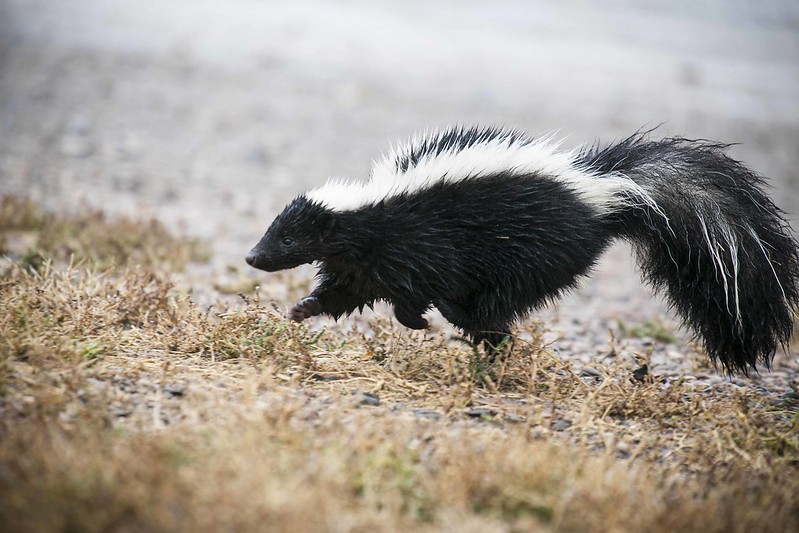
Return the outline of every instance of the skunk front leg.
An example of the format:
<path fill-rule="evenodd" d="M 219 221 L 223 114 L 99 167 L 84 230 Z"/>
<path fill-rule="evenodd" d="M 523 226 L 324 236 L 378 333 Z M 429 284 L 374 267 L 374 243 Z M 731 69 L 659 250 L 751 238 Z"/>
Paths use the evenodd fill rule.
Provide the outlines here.
<path fill-rule="evenodd" d="M 322 306 L 317 297 L 313 296 L 307 296 L 296 302 L 289 311 L 289 317 L 296 322 L 301 322 L 306 319 L 319 314 L 322 312 Z"/>
<path fill-rule="evenodd" d="M 373 299 L 365 299 L 361 296 L 356 294 L 345 285 L 332 283 L 326 279 L 310 295 L 301 299 L 293 305 L 289 312 L 289 316 L 293 321 L 300 322 L 315 315 L 326 314 L 336 319 L 345 314 L 350 314 L 356 309 L 372 303 Z"/>

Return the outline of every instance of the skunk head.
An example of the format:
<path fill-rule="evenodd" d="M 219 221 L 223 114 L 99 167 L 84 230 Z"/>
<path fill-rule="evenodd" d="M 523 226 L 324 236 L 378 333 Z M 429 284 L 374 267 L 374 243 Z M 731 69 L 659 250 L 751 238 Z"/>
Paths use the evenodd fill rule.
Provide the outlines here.
<path fill-rule="evenodd" d="M 271 272 L 295 267 L 307 263 L 323 259 L 327 253 L 326 241 L 332 232 L 335 224 L 335 216 L 327 209 L 301 195 L 284 208 L 281 214 L 275 219 L 259 242 L 246 256 L 246 260 L 252 267 Z"/>

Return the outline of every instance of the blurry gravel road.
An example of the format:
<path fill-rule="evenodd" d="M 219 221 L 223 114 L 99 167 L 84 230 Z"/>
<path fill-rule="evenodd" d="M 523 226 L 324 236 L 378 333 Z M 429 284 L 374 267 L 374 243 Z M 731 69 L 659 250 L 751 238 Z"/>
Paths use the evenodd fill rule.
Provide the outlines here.
<path fill-rule="evenodd" d="M 294 195 L 332 176 L 366 177 L 371 161 L 393 142 L 423 128 L 475 123 L 512 125 L 533 133 L 558 131 L 568 145 L 623 136 L 645 126 L 662 125 L 658 132 L 740 143 L 731 154 L 773 179 L 775 200 L 796 218 L 799 202 L 799 4 L 793 0 L 631 1 L 456 2 L 346 1 L 165 0 L 0 0 L 0 194 L 24 193 L 55 209 L 88 203 L 115 212 L 159 217 L 172 227 L 213 241 L 216 265 L 238 264 L 278 209 Z M 618 319 L 636 323 L 663 317 L 665 306 L 640 285 L 625 246 L 613 248 L 585 288 L 541 316 L 566 338 L 557 345 L 562 352 L 594 354 Z"/>

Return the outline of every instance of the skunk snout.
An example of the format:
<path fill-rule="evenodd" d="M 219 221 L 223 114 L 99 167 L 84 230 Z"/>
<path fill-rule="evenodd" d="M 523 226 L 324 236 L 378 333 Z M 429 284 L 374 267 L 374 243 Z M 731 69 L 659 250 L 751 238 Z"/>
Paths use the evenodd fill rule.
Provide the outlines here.
<path fill-rule="evenodd" d="M 286 265 L 285 260 L 281 262 L 280 257 L 270 251 L 265 251 L 262 247 L 256 246 L 246 255 L 245 260 L 251 267 L 268 272 L 272 272 L 292 267 L 297 265 L 292 264 Z"/>
<path fill-rule="evenodd" d="M 256 250 L 252 250 L 246 255 L 245 260 L 250 266 L 255 266 L 254 263 L 256 262 L 257 256 L 258 254 L 254 251 Z"/>
<path fill-rule="evenodd" d="M 268 260 L 268 256 L 264 254 L 255 247 L 246 255 L 245 260 L 251 267 L 261 270 L 269 271 L 273 270 L 272 266 Z"/>

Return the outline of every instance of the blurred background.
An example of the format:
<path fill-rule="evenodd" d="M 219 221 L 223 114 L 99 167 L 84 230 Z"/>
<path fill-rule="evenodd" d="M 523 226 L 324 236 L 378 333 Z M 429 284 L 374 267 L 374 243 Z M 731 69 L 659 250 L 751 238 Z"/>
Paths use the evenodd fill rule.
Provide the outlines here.
<path fill-rule="evenodd" d="M 569 147 L 596 140 L 609 141 L 661 123 L 656 135 L 677 134 L 737 143 L 731 153 L 774 181 L 774 199 L 796 219 L 799 194 L 799 3 L 794 0 L 657 0 L 440 1 L 293 0 L 289 2 L 235 0 L 0 0 L 0 193 L 23 193 L 55 209 L 89 204 L 111 211 L 158 217 L 174 228 L 212 241 L 217 261 L 238 265 L 285 201 L 332 176 L 367 177 L 371 161 L 393 143 L 425 128 L 474 123 L 515 126 L 531 133 L 557 132 Z M 607 289 L 592 289 L 618 297 L 619 286 L 638 276 L 603 262 L 599 275 Z M 629 251 L 618 254 L 626 264 Z"/>

